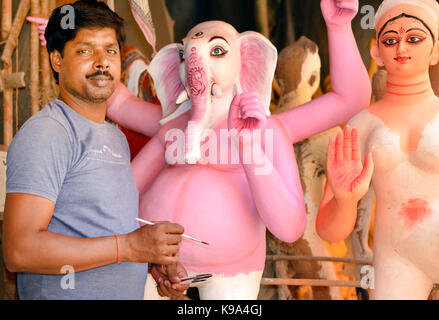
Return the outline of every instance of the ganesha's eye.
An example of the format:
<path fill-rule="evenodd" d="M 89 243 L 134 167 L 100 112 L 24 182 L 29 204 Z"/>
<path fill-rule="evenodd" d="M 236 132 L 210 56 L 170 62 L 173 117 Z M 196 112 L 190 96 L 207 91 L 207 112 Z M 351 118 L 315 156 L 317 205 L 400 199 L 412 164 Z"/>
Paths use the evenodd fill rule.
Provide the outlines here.
<path fill-rule="evenodd" d="M 179 50 L 179 54 L 181 61 L 185 61 L 185 57 L 184 50 Z"/>
<path fill-rule="evenodd" d="M 227 51 L 220 47 L 215 47 L 211 52 L 211 56 L 218 57 L 225 55 L 227 52 Z"/>

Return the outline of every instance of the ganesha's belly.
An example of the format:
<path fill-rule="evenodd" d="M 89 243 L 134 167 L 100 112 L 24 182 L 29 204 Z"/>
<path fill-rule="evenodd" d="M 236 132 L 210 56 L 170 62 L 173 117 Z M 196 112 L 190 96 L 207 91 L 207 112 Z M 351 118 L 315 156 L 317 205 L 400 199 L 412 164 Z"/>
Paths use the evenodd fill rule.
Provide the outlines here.
<path fill-rule="evenodd" d="M 193 166 L 167 168 L 163 171 L 149 190 L 141 196 L 140 205 L 140 217 L 152 221 L 169 221 L 180 224 L 186 229 L 184 233 L 211 244 L 208 246 L 184 239 L 179 254 L 181 262 L 190 270 L 233 274 L 258 270 L 262 270 L 265 257 L 265 227 L 256 210 L 245 175 L 242 171 L 224 172 L 205 167 Z"/>

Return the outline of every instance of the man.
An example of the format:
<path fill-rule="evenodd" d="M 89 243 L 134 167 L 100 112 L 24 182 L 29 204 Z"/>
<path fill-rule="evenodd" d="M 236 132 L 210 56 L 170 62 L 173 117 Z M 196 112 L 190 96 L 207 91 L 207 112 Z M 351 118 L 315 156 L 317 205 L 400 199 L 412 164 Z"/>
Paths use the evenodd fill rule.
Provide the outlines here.
<path fill-rule="evenodd" d="M 176 258 L 182 238 L 183 227 L 168 222 L 140 228 L 136 220 L 138 213 L 138 194 L 130 166 L 129 148 L 124 136 L 117 128 L 105 121 L 107 99 L 111 96 L 120 80 L 120 53 L 124 41 L 123 20 L 101 2 L 81 0 L 73 4 L 75 19 L 75 29 L 62 28 L 63 14 L 61 8 L 54 9 L 45 33 L 53 73 L 60 86 L 59 98 L 25 123 L 14 139 L 8 151 L 7 192 L 4 222 L 3 249 L 5 265 L 11 272 L 18 272 L 18 291 L 21 299 L 142 299 L 148 268 L 146 263 L 156 263 L 153 272 L 159 280 L 159 294 L 180 295 L 188 286 L 179 285 L 178 277 L 187 275 Z M 66 276 L 66 271 L 75 273 Z"/>

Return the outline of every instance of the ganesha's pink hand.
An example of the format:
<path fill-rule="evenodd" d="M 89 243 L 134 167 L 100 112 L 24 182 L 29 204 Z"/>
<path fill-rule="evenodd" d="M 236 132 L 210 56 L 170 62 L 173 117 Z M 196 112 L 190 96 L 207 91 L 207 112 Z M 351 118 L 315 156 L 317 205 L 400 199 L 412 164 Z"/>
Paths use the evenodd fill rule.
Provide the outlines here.
<path fill-rule="evenodd" d="M 229 130 L 237 130 L 240 134 L 245 128 L 250 132 L 256 129 L 264 130 L 267 121 L 267 117 L 265 112 L 265 108 L 257 93 L 251 92 L 236 95 L 232 102 L 230 109 L 228 121 L 228 126 Z"/>
<path fill-rule="evenodd" d="M 33 23 L 38 25 L 38 30 L 40 37 L 41 45 L 46 47 L 47 43 L 45 36 L 45 30 L 46 30 L 49 19 L 39 17 L 29 16 L 26 19 L 28 22 Z"/>
<path fill-rule="evenodd" d="M 355 16 L 358 12 L 359 4 L 359 0 L 321 0 L 321 10 L 328 27 L 335 26 L 343 26 L 350 23 Z"/>
<path fill-rule="evenodd" d="M 328 177 L 328 182 L 337 201 L 344 202 L 358 202 L 368 191 L 373 172 L 374 166 L 371 153 L 366 156 L 364 168 L 361 159 L 360 144 L 357 130 L 346 127 L 344 133 L 340 132 L 336 139 L 332 138 L 329 146 L 327 163 Z"/>

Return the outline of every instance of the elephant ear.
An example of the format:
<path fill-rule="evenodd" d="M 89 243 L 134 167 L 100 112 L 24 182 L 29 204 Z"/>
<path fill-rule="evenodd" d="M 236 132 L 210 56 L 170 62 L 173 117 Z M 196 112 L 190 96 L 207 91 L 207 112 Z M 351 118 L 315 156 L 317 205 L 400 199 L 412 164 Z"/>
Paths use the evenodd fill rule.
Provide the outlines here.
<path fill-rule="evenodd" d="M 278 55 L 277 50 L 272 43 L 261 34 L 251 31 L 241 33 L 238 39 L 240 43 L 241 57 L 241 63 L 240 82 L 242 92 L 258 92 L 262 101 L 266 107 L 267 115 L 270 115 L 270 105 L 272 94 L 272 85 L 275 72 Z"/>
<path fill-rule="evenodd" d="M 170 120 L 169 117 L 176 113 L 178 108 L 176 102 L 180 93 L 185 89 L 181 81 L 179 73 L 180 58 L 177 44 L 170 44 L 163 48 L 156 54 L 148 67 L 148 72 L 152 77 L 157 95 L 162 107 L 163 118 L 161 122 L 163 124 Z"/>

